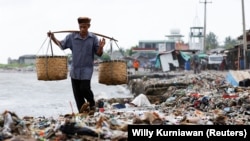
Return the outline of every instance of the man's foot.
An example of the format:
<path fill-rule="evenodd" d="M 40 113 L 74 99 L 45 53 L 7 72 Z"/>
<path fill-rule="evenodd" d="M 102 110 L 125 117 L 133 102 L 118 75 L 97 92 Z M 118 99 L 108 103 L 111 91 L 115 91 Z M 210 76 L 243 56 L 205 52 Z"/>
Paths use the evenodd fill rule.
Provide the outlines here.
<path fill-rule="evenodd" d="M 96 107 L 95 106 L 91 106 L 93 107 L 90 107 L 89 115 L 94 115 L 95 111 L 96 111 Z"/>
<path fill-rule="evenodd" d="M 80 113 L 90 112 L 89 111 L 89 103 L 87 102 L 83 104 L 79 112 Z"/>

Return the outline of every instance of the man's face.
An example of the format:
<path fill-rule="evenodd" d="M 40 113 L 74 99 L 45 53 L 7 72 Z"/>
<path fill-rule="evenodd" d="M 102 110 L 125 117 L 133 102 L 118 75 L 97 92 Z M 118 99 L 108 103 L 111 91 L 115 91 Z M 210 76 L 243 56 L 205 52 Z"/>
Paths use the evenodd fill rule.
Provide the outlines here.
<path fill-rule="evenodd" d="M 90 26 L 90 24 L 82 23 L 79 24 L 80 34 L 83 35 L 87 35 L 88 29 Z"/>

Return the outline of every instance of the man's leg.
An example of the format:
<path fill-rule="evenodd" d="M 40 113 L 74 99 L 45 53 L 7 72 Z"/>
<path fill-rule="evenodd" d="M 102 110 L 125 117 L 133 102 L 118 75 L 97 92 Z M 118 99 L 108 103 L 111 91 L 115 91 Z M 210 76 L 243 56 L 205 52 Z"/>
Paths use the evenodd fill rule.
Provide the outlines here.
<path fill-rule="evenodd" d="M 90 108 L 95 106 L 94 94 L 93 93 L 91 89 L 90 82 L 90 80 L 82 80 L 81 87 L 81 88 L 83 92 L 83 94 L 86 99 L 89 103 L 90 104 Z"/>
<path fill-rule="evenodd" d="M 201 73 L 201 64 L 199 64 L 198 67 L 198 73 Z"/>
<path fill-rule="evenodd" d="M 81 80 L 71 79 L 72 87 L 75 100 L 77 108 L 78 108 L 78 111 L 79 113 L 82 106 L 85 102 L 84 95 L 81 90 Z"/>

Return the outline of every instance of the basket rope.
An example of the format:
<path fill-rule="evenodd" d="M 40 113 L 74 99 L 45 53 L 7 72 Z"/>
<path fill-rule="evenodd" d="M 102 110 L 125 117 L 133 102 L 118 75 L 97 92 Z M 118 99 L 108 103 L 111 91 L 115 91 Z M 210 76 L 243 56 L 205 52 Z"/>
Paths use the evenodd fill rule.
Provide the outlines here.
<path fill-rule="evenodd" d="M 45 39 L 39 49 L 36 54 L 37 55 L 43 47 L 46 42 L 48 38 L 49 37 L 45 38 Z"/>
<path fill-rule="evenodd" d="M 113 60 L 115 61 L 110 63 L 112 64 L 106 63 L 102 64 L 104 71 L 99 71 L 99 75 L 100 75 L 100 73 L 106 74 L 104 75 L 102 75 L 104 82 L 102 82 L 102 83 L 110 85 L 122 84 L 126 84 L 128 79 L 127 72 L 127 65 L 126 61 L 122 60 Z M 46 79 L 50 79 L 48 80 L 55 79 L 55 78 L 50 77 L 49 70 L 51 66 L 49 64 L 51 60 L 52 59 L 48 56 L 47 55 L 49 51 L 49 47 L 50 49 L 52 54 L 52 58 L 54 55 L 52 47 L 51 38 L 50 39 L 47 49 L 45 58 L 42 59 L 46 59 L 43 65 L 45 64 L 46 70 Z M 120 48 L 117 43 L 117 40 L 113 38 L 100 34 L 92 32 L 95 34 L 98 36 L 99 36 L 110 39 L 110 46 L 111 54 L 112 56 L 113 48 L 112 42 L 113 40 L 121 53 L 123 57 L 124 55 L 124 54 Z M 54 33 L 73 32 L 80 32 L 78 31 L 73 30 L 69 30 L 67 31 L 63 31 L 51 32 Z M 47 37 L 38 52 L 40 51 L 46 41 L 48 37 Z M 56 44 L 61 48 L 61 49 L 63 48 L 59 45 L 61 44 Z M 106 72 L 105 70 L 106 69 L 110 72 Z M 99 76 L 99 82 L 101 81 Z M 108 78 L 107 79 L 107 80 L 104 79 Z M 111 60 L 112 62 L 112 57 Z M 53 65 L 52 66 L 53 68 Z"/>
<path fill-rule="evenodd" d="M 36 57 L 37 55 L 36 62 L 37 72 L 38 80 L 59 80 L 66 79 L 67 77 L 68 68 L 67 63 L 67 57 L 66 55 L 62 56 L 58 56 L 54 55 L 51 38 L 50 39 L 47 46 L 45 55 L 38 55 L 38 54 L 48 39 L 48 37 L 47 37 L 38 51 Z M 50 49 L 52 55 L 50 57 L 48 54 Z M 61 48 L 60 45 L 59 47 Z M 65 52 L 64 53 L 65 55 Z"/>
<path fill-rule="evenodd" d="M 112 80 L 111 80 L 114 84 L 119 80 L 115 80 L 117 76 L 112 76 L 114 75 L 114 71 L 110 71 L 111 74 L 110 75 Z M 118 81 L 123 81 L 118 83 L 125 84 L 126 83 L 128 79 L 127 71 L 127 67 L 126 65 L 125 71 L 126 69 L 126 80 L 120 80 Z M 116 45 L 117 48 L 118 46 L 118 49 L 124 58 L 125 55 L 124 54 L 117 43 L 117 41 L 114 41 Z M 110 46 L 111 54 L 112 56 L 113 47 L 112 40 L 110 40 Z M 112 63 L 111 63 L 110 67 L 111 65 L 111 70 L 115 70 L 116 68 L 114 67 L 118 66 Z M 119 60 L 114 60 L 112 60 L 116 62 L 117 61 L 119 62 Z M 127 61 L 126 64 L 127 65 Z"/>

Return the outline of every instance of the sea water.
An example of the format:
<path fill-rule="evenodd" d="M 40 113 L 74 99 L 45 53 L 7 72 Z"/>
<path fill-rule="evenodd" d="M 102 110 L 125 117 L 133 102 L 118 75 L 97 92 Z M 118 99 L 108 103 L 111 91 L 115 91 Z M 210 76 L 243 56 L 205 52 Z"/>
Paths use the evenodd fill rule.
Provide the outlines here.
<path fill-rule="evenodd" d="M 26 116 L 32 116 L 36 117 L 40 116 L 51 117 L 55 117 L 62 114 L 67 114 L 72 112 L 77 113 L 77 110 L 72 91 L 70 76 L 66 80 L 50 81 L 37 80 L 37 75 L 35 71 L 21 72 L 23 71 L 16 71 L 10 72 L 2 71 L 0 74 L 0 112 L 4 112 L 6 110 L 17 113 L 16 114 L 21 117 Z M 126 84 L 122 85 L 110 85 L 100 84 L 98 81 L 98 71 L 95 71 L 92 78 L 91 84 L 94 95 L 96 100 L 103 98 L 107 99 L 112 98 L 123 98 L 133 97 L 129 90 Z"/>

